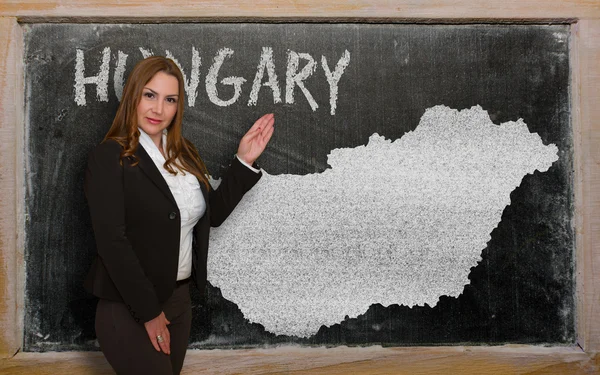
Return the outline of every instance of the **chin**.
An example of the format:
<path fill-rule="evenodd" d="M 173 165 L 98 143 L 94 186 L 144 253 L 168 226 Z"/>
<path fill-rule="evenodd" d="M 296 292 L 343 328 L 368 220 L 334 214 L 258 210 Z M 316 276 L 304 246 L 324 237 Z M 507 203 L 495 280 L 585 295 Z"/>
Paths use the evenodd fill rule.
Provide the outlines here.
<path fill-rule="evenodd" d="M 146 124 L 142 126 L 139 127 L 146 133 L 149 135 L 154 135 L 162 133 L 163 129 L 160 125 L 150 125 Z"/>

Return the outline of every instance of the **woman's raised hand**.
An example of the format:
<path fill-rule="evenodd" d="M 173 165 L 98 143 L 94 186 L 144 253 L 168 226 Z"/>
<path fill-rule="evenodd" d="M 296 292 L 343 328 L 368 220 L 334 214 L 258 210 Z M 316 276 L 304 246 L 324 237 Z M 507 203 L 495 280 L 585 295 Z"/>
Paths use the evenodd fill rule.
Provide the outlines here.
<path fill-rule="evenodd" d="M 272 135 L 274 130 L 274 114 L 266 114 L 257 120 L 244 136 L 241 139 L 237 152 L 237 156 L 249 165 L 252 165 L 258 157 L 262 154 Z"/>
<path fill-rule="evenodd" d="M 166 319 L 164 312 L 161 312 L 161 314 L 155 318 L 149 321 L 144 323 L 147 332 L 154 348 L 158 351 L 162 351 L 166 354 L 170 355 L 170 332 L 166 326 L 171 323 Z"/>

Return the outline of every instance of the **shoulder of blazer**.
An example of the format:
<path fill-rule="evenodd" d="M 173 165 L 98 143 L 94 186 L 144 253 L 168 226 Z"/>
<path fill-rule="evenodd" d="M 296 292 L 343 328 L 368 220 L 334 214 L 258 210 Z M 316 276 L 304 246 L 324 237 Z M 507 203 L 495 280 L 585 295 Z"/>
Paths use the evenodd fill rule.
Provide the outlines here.
<path fill-rule="evenodd" d="M 123 148 L 118 142 L 112 139 L 104 141 L 97 146 L 92 150 L 92 154 L 96 157 L 105 158 L 119 158 Z"/>

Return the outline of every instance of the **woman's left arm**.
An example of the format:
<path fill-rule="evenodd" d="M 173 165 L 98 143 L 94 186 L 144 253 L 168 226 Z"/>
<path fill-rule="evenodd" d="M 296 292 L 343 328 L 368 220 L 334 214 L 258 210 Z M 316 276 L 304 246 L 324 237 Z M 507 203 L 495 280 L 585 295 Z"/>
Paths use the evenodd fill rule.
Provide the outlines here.
<path fill-rule="evenodd" d="M 219 226 L 230 214 L 246 192 L 251 189 L 261 177 L 261 173 L 256 173 L 241 163 L 237 158 L 249 165 L 253 165 L 257 158 L 261 155 L 272 136 L 274 129 L 274 114 L 267 114 L 258 119 L 245 135 L 241 139 L 237 152 L 237 157 L 233 160 L 218 189 L 210 191 L 209 198 L 211 226 Z"/>

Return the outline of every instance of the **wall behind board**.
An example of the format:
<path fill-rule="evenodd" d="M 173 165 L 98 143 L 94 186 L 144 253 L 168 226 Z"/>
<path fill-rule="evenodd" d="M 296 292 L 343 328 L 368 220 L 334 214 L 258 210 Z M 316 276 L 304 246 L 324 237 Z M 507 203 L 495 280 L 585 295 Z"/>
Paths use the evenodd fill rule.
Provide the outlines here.
<path fill-rule="evenodd" d="M 27 181 L 25 350 L 31 351 L 94 349 L 93 317 L 95 301 L 80 286 L 96 250 L 81 186 L 87 153 L 104 137 L 117 107 L 122 79 L 145 53 L 170 54 L 182 65 L 189 91 L 185 117 L 185 135 L 197 145 L 212 174 L 217 178 L 235 151 L 238 139 L 261 113 L 275 112 L 277 132 L 259 163 L 272 176 L 317 176 L 328 169 L 328 153 L 337 148 L 351 149 L 367 143 L 374 132 L 394 141 L 415 130 L 426 110 L 440 104 L 460 111 L 479 104 L 496 124 L 523 119 L 530 133 L 537 133 L 544 145 L 556 144 L 559 158 L 548 171 L 528 174 L 510 195 L 510 203 L 489 238 L 478 250 L 482 260 L 473 263 L 462 291 L 452 296 L 443 295 L 428 305 L 379 304 L 377 299 L 359 315 L 346 317 L 307 336 L 278 335 L 265 329 L 266 322 L 249 322 L 236 302 L 224 298 L 220 288 L 210 285 L 205 299 L 194 296 L 194 317 L 191 345 L 198 348 L 253 346 L 275 343 L 338 344 L 543 343 L 573 343 L 575 339 L 574 307 L 573 156 L 569 78 L 569 25 L 473 25 L 237 24 L 119 25 L 38 24 L 25 26 L 27 127 Z M 262 57 L 270 56 L 277 82 L 251 93 Z M 331 73 L 338 64 L 347 65 L 335 83 L 326 73 L 324 59 Z M 241 83 L 239 91 L 219 80 L 229 76 Z M 303 73 L 303 68 L 314 61 L 314 72 Z M 267 67 L 260 83 L 269 81 Z"/>

